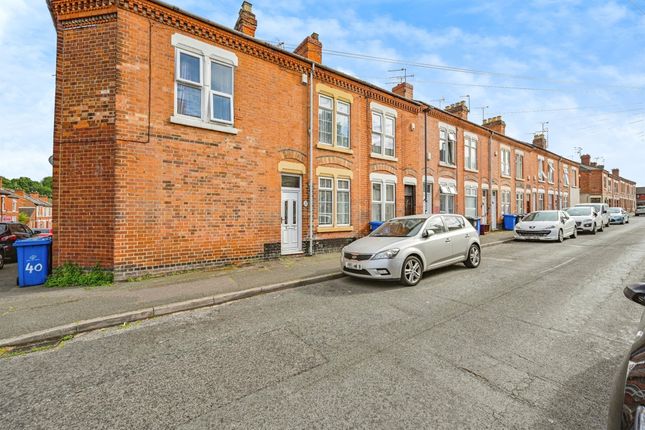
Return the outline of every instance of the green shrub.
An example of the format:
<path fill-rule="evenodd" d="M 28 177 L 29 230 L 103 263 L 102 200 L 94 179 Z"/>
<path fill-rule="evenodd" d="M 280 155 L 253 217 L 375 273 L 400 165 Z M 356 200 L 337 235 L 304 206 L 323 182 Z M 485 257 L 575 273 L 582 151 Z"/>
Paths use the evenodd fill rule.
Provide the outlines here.
<path fill-rule="evenodd" d="M 53 270 L 53 274 L 49 276 L 45 284 L 46 287 L 58 287 L 81 286 L 95 286 L 108 285 L 113 282 L 113 273 L 103 270 L 98 264 L 91 269 L 87 270 L 76 264 L 68 262 Z"/>

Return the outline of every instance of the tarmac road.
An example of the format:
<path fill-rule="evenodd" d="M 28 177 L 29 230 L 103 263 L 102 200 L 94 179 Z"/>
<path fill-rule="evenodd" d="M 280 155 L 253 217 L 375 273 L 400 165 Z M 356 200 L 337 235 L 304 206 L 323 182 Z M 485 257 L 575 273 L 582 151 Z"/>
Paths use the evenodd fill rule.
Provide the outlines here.
<path fill-rule="evenodd" d="M 417 287 L 408 288 L 347 278 L 253 298 L 218 307 L 189 312 L 82 335 L 55 349 L 0 360 L 0 425 L 4 428 L 244 428 L 531 428 L 605 428 L 611 386 L 618 363 L 632 341 L 642 309 L 622 296 L 623 286 L 645 278 L 645 221 L 635 217 L 629 225 L 612 227 L 596 235 L 582 235 L 562 243 L 508 243 L 484 249 L 481 267 L 473 270 L 459 265 L 429 273 Z"/>

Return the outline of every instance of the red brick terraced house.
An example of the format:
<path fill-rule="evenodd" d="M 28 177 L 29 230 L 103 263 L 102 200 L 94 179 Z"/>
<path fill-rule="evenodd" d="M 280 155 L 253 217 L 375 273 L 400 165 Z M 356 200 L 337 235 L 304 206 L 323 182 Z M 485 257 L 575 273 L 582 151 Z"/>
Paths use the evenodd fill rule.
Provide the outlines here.
<path fill-rule="evenodd" d="M 468 120 L 468 109 L 463 102 L 440 109 L 413 98 L 413 86 L 403 82 L 389 91 L 324 66 L 321 40 L 316 32 L 306 37 L 293 53 L 254 38 L 257 23 L 250 4 L 244 1 L 234 30 L 154 0 L 47 0 L 57 32 L 57 58 L 54 142 L 54 266 L 70 260 L 88 267 L 98 263 L 114 272 L 117 280 L 146 273 L 162 273 L 274 256 L 335 250 L 369 231 L 369 222 L 407 214 L 427 212 L 455 212 L 482 219 L 489 228 L 498 228 L 504 213 L 524 213 L 530 210 L 565 207 L 579 202 L 579 164 L 549 151 L 542 134 L 529 144 L 506 135 L 502 117 L 489 118 L 482 126 Z M 79 237 L 78 230 L 93 232 Z"/>
<path fill-rule="evenodd" d="M 581 198 L 582 202 L 601 203 L 606 203 L 612 207 L 622 207 L 629 212 L 634 212 L 637 205 L 637 188 L 635 182 L 620 176 L 619 168 L 615 168 L 610 172 L 605 170 L 604 166 L 591 161 L 591 157 L 589 154 L 581 155 Z"/>
<path fill-rule="evenodd" d="M 2 185 L 2 178 L 0 178 L 0 222 L 17 222 L 19 212 L 18 209 L 18 203 L 19 197 L 15 194 L 13 190 L 4 189 Z"/>

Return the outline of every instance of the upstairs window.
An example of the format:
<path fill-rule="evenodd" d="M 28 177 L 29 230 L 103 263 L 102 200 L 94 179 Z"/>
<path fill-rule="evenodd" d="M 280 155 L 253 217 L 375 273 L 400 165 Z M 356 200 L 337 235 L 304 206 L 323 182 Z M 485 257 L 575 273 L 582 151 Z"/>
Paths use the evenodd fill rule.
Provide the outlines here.
<path fill-rule="evenodd" d="M 563 178 L 564 186 L 568 187 L 570 185 L 569 176 L 568 166 L 564 166 L 563 169 Z"/>
<path fill-rule="evenodd" d="M 235 54 L 204 42 L 179 34 L 173 34 L 172 43 L 175 48 L 175 110 L 171 122 L 228 132 L 237 133 L 232 127 L 234 120 L 234 69 L 238 62 Z"/>
<path fill-rule="evenodd" d="M 474 170 L 478 170 L 477 159 L 477 139 L 471 136 L 465 136 L 464 141 L 464 160 L 466 169 Z"/>
<path fill-rule="evenodd" d="M 510 149 L 505 148 L 501 148 L 500 152 L 501 158 L 501 174 L 504 176 L 510 176 L 511 174 L 510 161 Z"/>
<path fill-rule="evenodd" d="M 372 111 L 372 154 L 385 155 L 385 156 L 394 157 L 395 153 L 395 140 L 396 120 L 393 116 L 377 111 Z"/>
<path fill-rule="evenodd" d="M 554 175 L 555 171 L 554 166 L 554 162 L 550 160 L 548 162 L 548 181 L 549 183 L 553 183 L 554 181 Z"/>
<path fill-rule="evenodd" d="M 449 166 L 454 166 L 455 164 L 456 133 L 452 130 L 448 130 L 448 129 L 444 127 L 440 127 L 439 134 L 440 162 Z"/>
<path fill-rule="evenodd" d="M 346 149 L 350 149 L 350 104 L 326 95 L 319 94 L 319 111 L 318 115 L 319 123 L 319 143 L 325 145 L 335 146 Z"/>
<path fill-rule="evenodd" d="M 544 164 L 544 159 L 542 158 L 538 158 L 538 181 L 543 182 L 545 181 Z"/>
<path fill-rule="evenodd" d="M 522 153 L 516 153 L 515 155 L 515 159 L 516 179 L 523 179 L 523 158 L 524 158 Z"/>

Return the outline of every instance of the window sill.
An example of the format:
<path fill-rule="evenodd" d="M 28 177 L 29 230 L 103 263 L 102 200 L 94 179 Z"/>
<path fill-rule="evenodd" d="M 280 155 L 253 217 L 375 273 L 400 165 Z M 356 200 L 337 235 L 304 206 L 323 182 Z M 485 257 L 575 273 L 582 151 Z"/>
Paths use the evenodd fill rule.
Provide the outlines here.
<path fill-rule="evenodd" d="M 479 173 L 479 170 L 478 169 L 474 169 L 466 168 L 465 166 L 464 171 L 469 172 L 475 173 Z"/>
<path fill-rule="evenodd" d="M 209 122 L 205 122 L 200 119 L 187 117 L 179 115 L 174 115 L 170 117 L 170 122 L 176 124 L 193 127 L 222 132 L 232 134 L 238 134 L 239 130 L 231 126 L 222 125 L 214 123 Z"/>
<path fill-rule="evenodd" d="M 456 165 L 454 164 L 450 164 L 443 162 L 439 162 L 439 166 L 449 168 L 456 169 Z"/>
<path fill-rule="evenodd" d="M 353 227 L 351 226 L 320 226 L 317 228 L 317 232 L 320 233 L 343 232 L 348 232 L 353 231 Z"/>
<path fill-rule="evenodd" d="M 398 162 L 398 158 L 390 156 L 372 153 L 369 155 L 373 158 L 390 161 L 393 161 Z"/>
<path fill-rule="evenodd" d="M 353 154 L 353 150 L 341 147 L 331 145 L 327 144 L 319 143 L 316 146 L 317 149 L 321 149 L 326 150 L 343 153 L 346 154 Z"/>
<path fill-rule="evenodd" d="M 515 178 L 516 181 L 519 181 L 524 182 L 524 179 L 522 178 Z"/>

